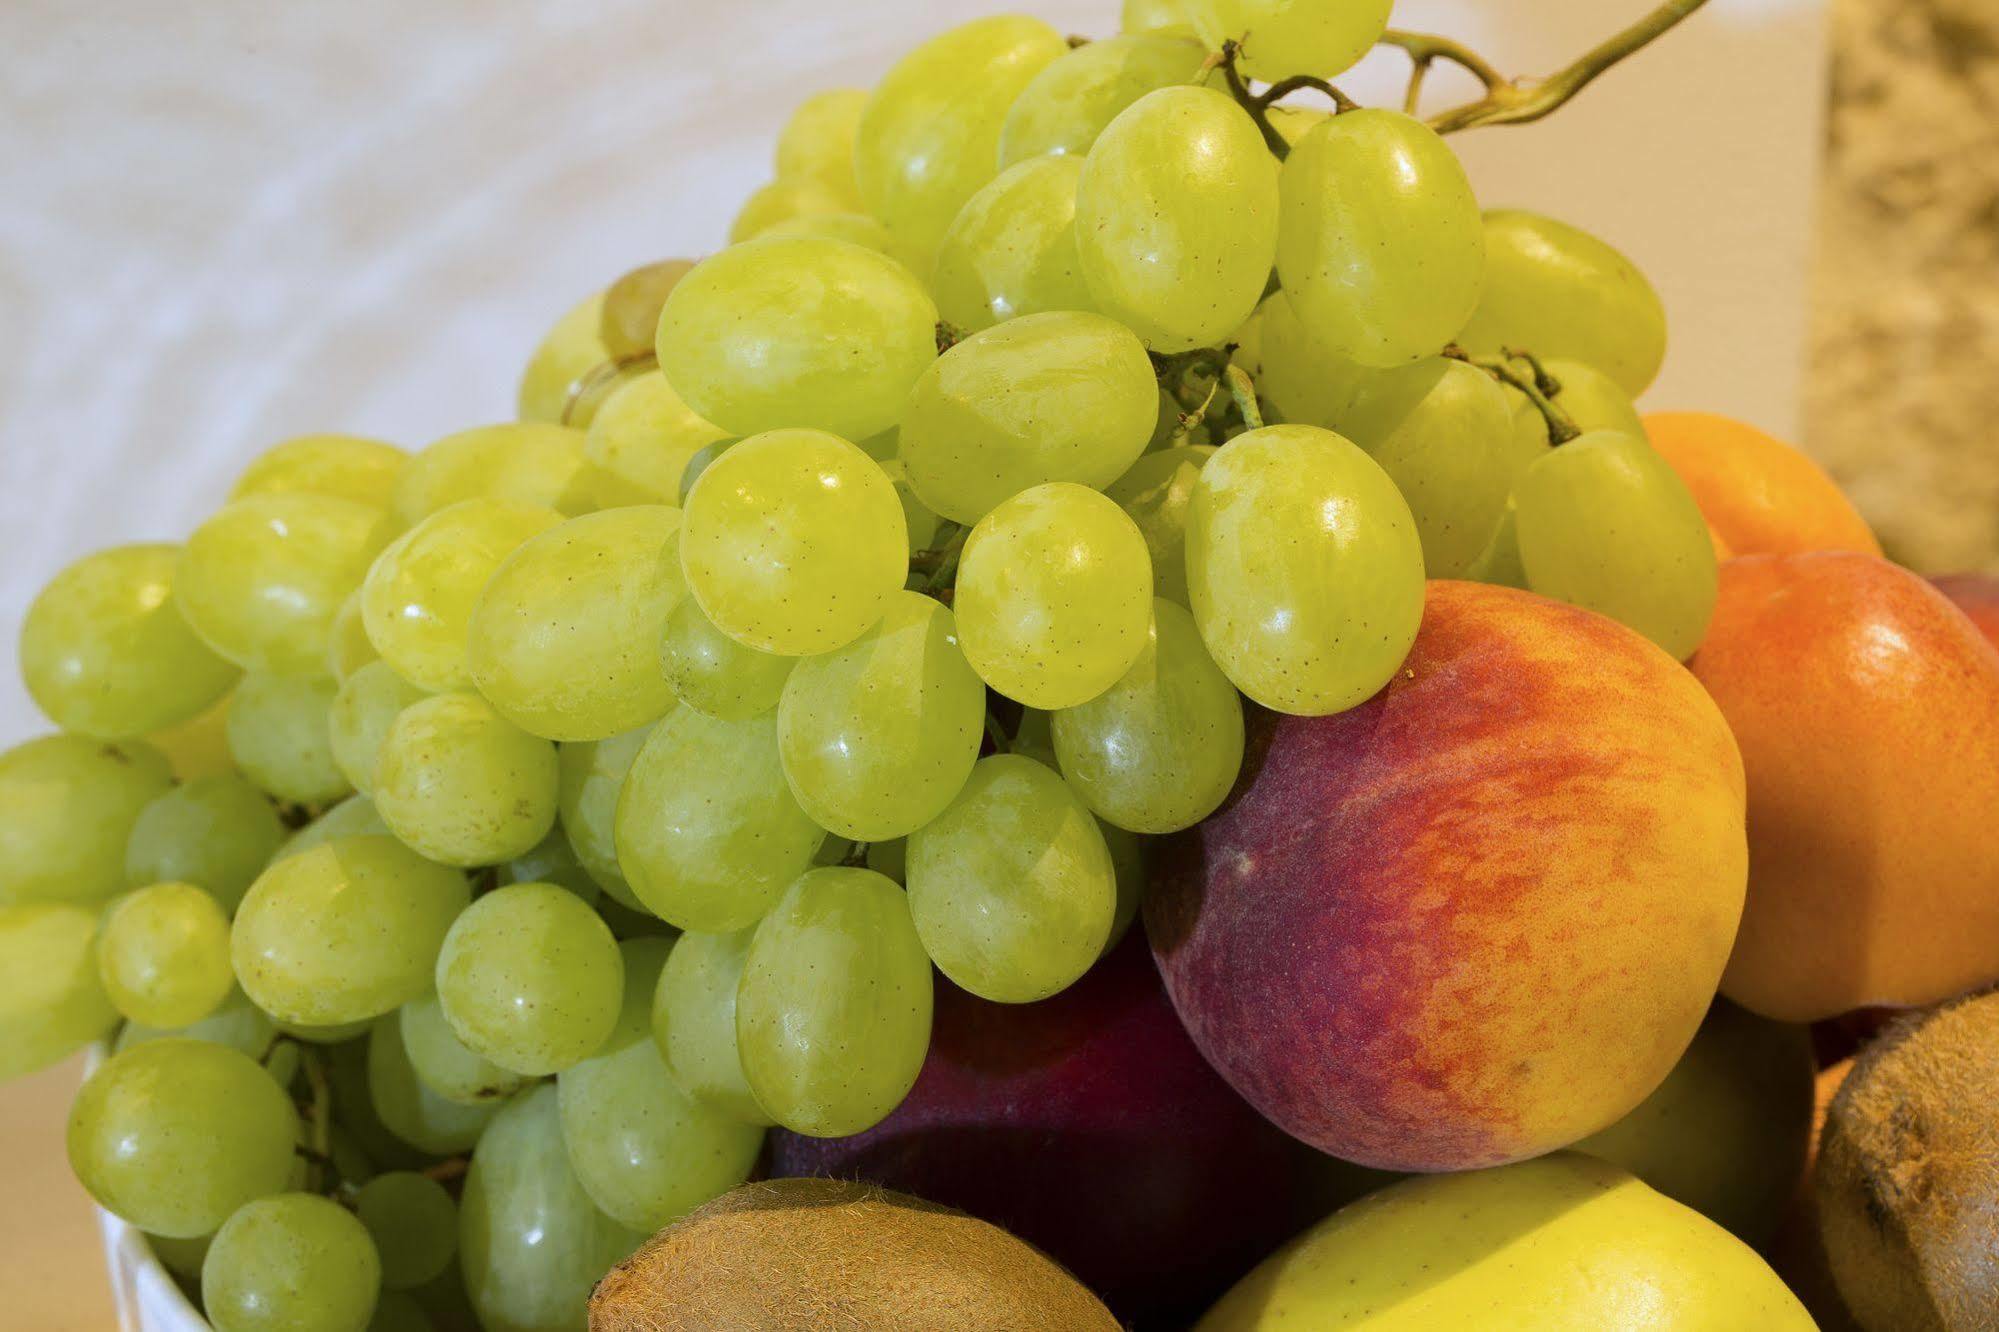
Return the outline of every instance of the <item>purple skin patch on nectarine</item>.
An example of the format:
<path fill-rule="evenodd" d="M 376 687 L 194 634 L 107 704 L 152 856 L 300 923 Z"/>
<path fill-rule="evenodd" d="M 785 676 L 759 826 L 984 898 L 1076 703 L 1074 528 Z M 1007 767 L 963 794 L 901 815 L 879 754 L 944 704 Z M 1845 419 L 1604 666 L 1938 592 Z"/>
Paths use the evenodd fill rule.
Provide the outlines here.
<path fill-rule="evenodd" d="M 1197 1046 L 1246 1098 L 1296 1137 L 1346 1159 L 1389 1169 L 1438 1170 L 1492 1165 L 1552 1150 L 1613 1122 L 1652 1090 L 1690 1040 L 1713 993 L 1741 909 L 1744 868 L 1741 766 L 1721 718 L 1687 673 L 1648 643 L 1608 619 L 1506 589 L 1433 582 L 1422 632 L 1404 668 L 1379 696 L 1344 714 L 1316 719 L 1254 713 L 1243 778 L 1220 812 L 1162 848 L 1144 916 L 1169 991 Z"/>

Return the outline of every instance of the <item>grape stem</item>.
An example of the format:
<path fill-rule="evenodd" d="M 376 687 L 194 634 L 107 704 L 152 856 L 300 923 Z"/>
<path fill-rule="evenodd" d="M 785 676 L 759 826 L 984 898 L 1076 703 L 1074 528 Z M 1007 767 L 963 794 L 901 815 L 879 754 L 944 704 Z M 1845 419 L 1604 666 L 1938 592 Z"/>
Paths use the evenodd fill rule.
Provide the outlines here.
<path fill-rule="evenodd" d="M 448 1183 L 464 1176 L 469 1168 L 469 1159 L 461 1154 L 433 1164 L 419 1172 L 426 1177 L 440 1183 Z"/>
<path fill-rule="evenodd" d="M 1389 29 L 1380 42 L 1406 50 L 1412 59 L 1412 73 L 1404 104 L 1407 112 L 1415 115 L 1424 77 L 1438 58 L 1461 66 L 1481 82 L 1485 91 L 1480 99 L 1429 117 L 1428 125 L 1441 135 L 1487 125 L 1530 123 L 1539 120 L 1568 102 L 1606 70 L 1664 34 L 1703 6 L 1708 0 L 1667 0 L 1637 21 L 1590 50 L 1556 73 L 1546 77 L 1505 77 L 1483 58 L 1448 37 Z"/>
<path fill-rule="evenodd" d="M 1248 427 L 1253 430 L 1262 429 L 1265 425 L 1253 379 L 1239 366 L 1230 361 L 1224 372 L 1224 378 L 1228 385 L 1230 394 Z"/>
<path fill-rule="evenodd" d="M 1502 354 L 1509 359 L 1524 361 L 1532 371 L 1536 386 L 1542 394 L 1552 399 L 1563 391 L 1562 383 L 1549 371 L 1539 357 L 1529 350 L 1513 347 L 1501 347 Z"/>
<path fill-rule="evenodd" d="M 1308 88 L 1321 92 L 1333 101 L 1336 114 L 1359 109 L 1359 105 L 1327 80 L 1311 75 L 1294 75 L 1269 85 L 1260 93 L 1253 94 L 1237 68 L 1238 42 L 1224 41 L 1220 53 L 1209 57 L 1210 67 L 1221 69 L 1231 95 L 1249 113 L 1273 155 L 1281 161 L 1288 155 L 1290 145 L 1269 121 L 1268 109 L 1286 95 Z"/>
<path fill-rule="evenodd" d="M 911 557 L 911 571 L 926 574 L 923 585 L 919 590 L 949 604 L 951 588 L 964 544 L 970 532 L 969 526 L 953 525 L 954 529 L 944 544 L 917 553 Z"/>
<path fill-rule="evenodd" d="M 1552 401 L 1552 395 L 1544 390 L 1543 384 L 1555 384 L 1555 392 L 1559 392 L 1559 383 L 1547 375 L 1534 358 L 1515 349 L 1506 349 L 1502 358 L 1474 358 L 1454 344 L 1442 353 L 1447 357 L 1463 361 L 1485 371 L 1498 381 L 1521 392 L 1542 416 L 1547 426 L 1551 445 L 1558 446 L 1578 437 L 1582 432 L 1572 417 Z M 1509 357 L 1526 361 L 1535 369 L 1532 375 L 1522 375 L 1510 363 Z"/>

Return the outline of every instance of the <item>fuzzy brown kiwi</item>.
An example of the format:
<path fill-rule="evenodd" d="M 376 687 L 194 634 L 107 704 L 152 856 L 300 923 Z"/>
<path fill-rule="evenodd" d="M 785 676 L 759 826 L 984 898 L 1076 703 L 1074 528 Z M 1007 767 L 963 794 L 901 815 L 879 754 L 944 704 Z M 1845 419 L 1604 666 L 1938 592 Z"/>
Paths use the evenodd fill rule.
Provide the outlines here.
<path fill-rule="evenodd" d="M 1830 1106 L 1815 1179 L 1820 1225 L 1827 1258 L 1842 1299 L 1867 1332 L 1991 1332 L 1999 1327 L 1999 992 L 1988 992 L 1903 1019 L 1864 1050 Z"/>
<path fill-rule="evenodd" d="M 1118 1324 L 1100 1301 L 1054 1262 L 1005 1231 L 957 1211 L 879 1188 L 828 1179 L 781 1179 L 745 1185 L 707 1204 L 657 1234 L 598 1284 L 589 1303 L 589 1332 L 1057 1332 L 1117 1332 Z"/>

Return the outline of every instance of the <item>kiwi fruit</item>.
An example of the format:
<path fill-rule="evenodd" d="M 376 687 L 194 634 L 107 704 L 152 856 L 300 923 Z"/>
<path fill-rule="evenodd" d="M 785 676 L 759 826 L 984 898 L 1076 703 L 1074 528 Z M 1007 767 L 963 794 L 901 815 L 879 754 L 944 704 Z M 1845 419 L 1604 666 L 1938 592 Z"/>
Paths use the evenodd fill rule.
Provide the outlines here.
<path fill-rule="evenodd" d="M 872 1186 L 825 1179 L 780 1179 L 745 1185 L 719 1197 L 658 1233 L 598 1283 L 589 1304 L 589 1332 L 973 1332 L 1117 1332 L 1118 1324 L 1099 1300 L 1052 1260 L 1006 1232 L 960 1212 Z"/>
<path fill-rule="evenodd" d="M 1989 992 L 1904 1018 L 1863 1051 L 1829 1107 L 1817 1164 L 1816 1191 L 1823 1248 L 1841 1298 L 1861 1326 L 1871 1332 L 1988 1332 L 1999 1327 L 1999 992 Z"/>

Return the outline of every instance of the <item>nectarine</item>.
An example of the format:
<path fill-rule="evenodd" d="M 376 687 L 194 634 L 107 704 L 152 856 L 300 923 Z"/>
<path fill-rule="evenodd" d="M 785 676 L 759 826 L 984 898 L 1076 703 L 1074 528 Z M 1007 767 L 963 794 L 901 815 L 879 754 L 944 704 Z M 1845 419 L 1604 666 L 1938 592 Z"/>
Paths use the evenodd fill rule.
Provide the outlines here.
<path fill-rule="evenodd" d="M 1714 532 L 1734 555 L 1847 549 L 1877 555 L 1882 551 L 1872 531 L 1835 482 L 1806 454 L 1754 427 L 1719 415 L 1695 412 L 1655 412 L 1642 418 L 1647 436 L 1688 487 Z"/>
<path fill-rule="evenodd" d="M 1989 641 L 1999 645 L 1999 577 L 1977 573 L 1959 573 L 1931 577 L 1930 581 L 1968 616 Z"/>

